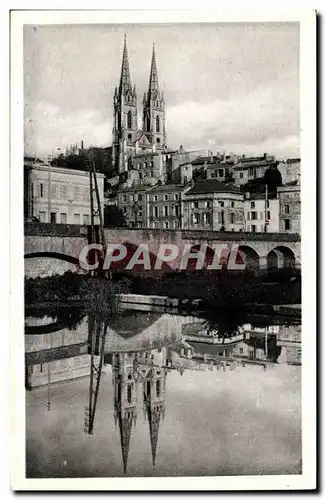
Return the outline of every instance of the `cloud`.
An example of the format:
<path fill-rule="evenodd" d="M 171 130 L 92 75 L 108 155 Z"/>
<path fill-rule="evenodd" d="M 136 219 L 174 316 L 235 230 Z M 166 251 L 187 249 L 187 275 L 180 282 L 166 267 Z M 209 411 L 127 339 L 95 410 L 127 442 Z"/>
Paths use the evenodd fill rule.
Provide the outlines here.
<path fill-rule="evenodd" d="M 32 107 L 27 105 L 25 116 L 25 149 L 27 153 L 34 154 L 36 149 L 37 155 L 42 156 L 50 154 L 53 149 L 58 147 L 64 151 L 67 145 L 84 140 L 85 146 L 94 145 L 107 146 L 111 142 L 112 122 L 107 122 L 107 117 L 103 117 L 99 111 L 92 109 L 83 109 L 74 113 L 66 113 L 57 106 L 45 101 L 38 101 L 36 105 Z"/>

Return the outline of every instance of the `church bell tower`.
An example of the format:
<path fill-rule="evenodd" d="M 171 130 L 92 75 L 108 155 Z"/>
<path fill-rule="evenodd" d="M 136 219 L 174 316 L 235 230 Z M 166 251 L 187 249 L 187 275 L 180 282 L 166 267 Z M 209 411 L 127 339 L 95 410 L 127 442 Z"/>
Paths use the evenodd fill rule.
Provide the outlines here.
<path fill-rule="evenodd" d="M 130 75 L 126 35 L 125 34 L 120 80 L 119 86 L 115 88 L 114 97 L 113 137 L 113 159 L 117 172 L 121 173 L 128 170 L 128 159 L 135 154 L 135 143 L 137 139 L 138 129 L 137 102 L 136 87 L 132 87 Z"/>
<path fill-rule="evenodd" d="M 163 93 L 160 91 L 156 61 L 155 44 L 153 46 L 151 65 L 148 91 L 144 94 L 143 103 L 143 130 L 153 147 L 157 150 L 162 150 L 166 144 L 165 119 L 165 103 Z"/>

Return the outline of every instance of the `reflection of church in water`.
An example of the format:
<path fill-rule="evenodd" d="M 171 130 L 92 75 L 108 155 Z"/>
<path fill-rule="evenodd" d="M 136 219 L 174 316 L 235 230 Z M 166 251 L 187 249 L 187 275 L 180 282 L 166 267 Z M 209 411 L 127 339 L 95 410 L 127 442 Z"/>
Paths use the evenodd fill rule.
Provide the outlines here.
<path fill-rule="evenodd" d="M 143 414 L 148 424 L 153 467 L 155 464 L 157 448 L 159 434 L 160 424 L 164 418 L 165 412 L 165 393 L 167 370 L 165 357 L 166 349 L 148 352 L 128 353 L 120 353 L 112 354 L 112 379 L 114 391 L 114 417 L 116 425 L 119 426 L 124 473 L 127 469 L 129 451 L 132 434 L 132 429 L 136 427 L 137 417 L 137 407 L 140 397 L 142 401 Z"/>

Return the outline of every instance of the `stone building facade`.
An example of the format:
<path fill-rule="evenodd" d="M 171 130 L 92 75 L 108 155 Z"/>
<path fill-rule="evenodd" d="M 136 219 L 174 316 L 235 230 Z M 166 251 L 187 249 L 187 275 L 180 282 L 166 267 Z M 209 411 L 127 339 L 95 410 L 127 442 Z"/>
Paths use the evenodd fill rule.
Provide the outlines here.
<path fill-rule="evenodd" d="M 41 222 L 47 222 L 61 224 L 90 224 L 91 211 L 90 200 L 89 173 L 84 171 L 55 167 L 45 163 L 41 164 L 29 165 L 28 206 L 28 217 L 37 219 Z M 97 173 L 97 177 L 102 213 L 104 205 L 104 174 Z"/>
<path fill-rule="evenodd" d="M 244 195 L 234 188 L 225 185 L 214 179 L 209 180 L 198 180 L 195 185 L 183 194 L 183 229 L 198 229 L 219 231 L 223 230 L 228 231 L 244 231 L 245 225 L 243 206 Z"/>
<path fill-rule="evenodd" d="M 245 232 L 270 232 L 274 233 L 279 231 L 279 199 L 275 199 L 265 200 L 265 198 L 254 196 L 252 196 L 244 201 L 245 227 Z"/>
<path fill-rule="evenodd" d="M 294 181 L 294 182 L 277 188 L 277 192 L 279 200 L 279 216 L 280 224 L 279 231 L 283 233 L 296 233 L 300 234 L 301 230 L 301 197 L 300 184 L 298 181 Z"/>
<path fill-rule="evenodd" d="M 148 214 L 147 227 L 158 229 L 182 229 L 182 194 L 185 190 L 185 186 L 181 185 L 177 185 L 165 184 L 167 185 L 156 186 L 152 188 L 147 192 L 148 206 Z"/>

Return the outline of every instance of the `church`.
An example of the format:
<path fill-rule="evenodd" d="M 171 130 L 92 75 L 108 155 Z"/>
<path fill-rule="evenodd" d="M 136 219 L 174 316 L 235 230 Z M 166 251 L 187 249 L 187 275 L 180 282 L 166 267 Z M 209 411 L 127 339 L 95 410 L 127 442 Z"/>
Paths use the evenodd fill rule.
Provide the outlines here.
<path fill-rule="evenodd" d="M 112 158 L 117 172 L 122 173 L 132 170 L 133 166 L 133 158 L 138 157 L 152 155 L 156 156 L 166 149 L 165 110 L 165 104 L 163 92 L 160 91 L 156 61 L 155 46 L 153 44 L 148 90 L 144 94 L 142 104 L 142 129 L 138 128 L 138 119 L 137 96 L 136 87 L 132 85 L 130 74 L 128 53 L 126 36 L 125 35 L 120 79 L 119 86 L 115 87 L 114 98 L 113 135 L 112 150 Z M 148 167 L 154 168 L 154 163 Z"/>

